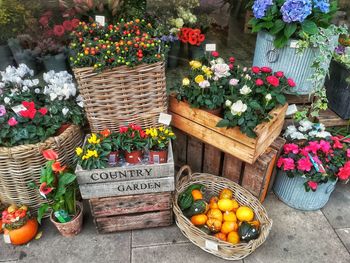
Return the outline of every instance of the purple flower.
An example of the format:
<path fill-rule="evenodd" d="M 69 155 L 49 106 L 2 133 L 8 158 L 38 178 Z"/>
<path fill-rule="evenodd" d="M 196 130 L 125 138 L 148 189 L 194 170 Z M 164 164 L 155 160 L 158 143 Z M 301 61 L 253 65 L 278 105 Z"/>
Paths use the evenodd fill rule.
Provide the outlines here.
<path fill-rule="evenodd" d="M 253 11 L 255 18 L 260 19 L 264 17 L 266 12 L 267 11 L 269 7 L 273 5 L 273 0 L 255 0 L 253 6 Z"/>
<path fill-rule="evenodd" d="M 335 49 L 336 54 L 341 55 L 345 54 L 345 47 L 341 45 L 338 45 Z"/>
<path fill-rule="evenodd" d="M 319 9 L 322 13 L 328 13 L 330 8 L 330 5 L 329 0 L 313 0 L 314 7 L 315 9 Z"/>
<path fill-rule="evenodd" d="M 298 22 L 303 22 L 312 12 L 312 7 L 311 0 L 286 0 L 282 7 L 281 8 L 281 12 L 283 16 L 283 21 L 287 23 Z"/>
<path fill-rule="evenodd" d="M 6 109 L 4 105 L 0 105 L 0 117 L 4 116 L 6 113 Z"/>

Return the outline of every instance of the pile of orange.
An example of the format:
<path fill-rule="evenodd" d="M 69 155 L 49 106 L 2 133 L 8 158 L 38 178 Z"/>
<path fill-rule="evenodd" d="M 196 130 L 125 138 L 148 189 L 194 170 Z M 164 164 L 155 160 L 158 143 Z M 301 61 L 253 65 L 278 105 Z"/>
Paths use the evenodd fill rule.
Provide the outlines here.
<path fill-rule="evenodd" d="M 220 191 L 219 196 L 214 196 L 210 199 L 207 211 L 204 213 L 195 215 L 191 217 L 191 221 L 195 226 L 208 229 L 213 235 L 219 239 L 233 244 L 237 244 L 241 241 L 238 233 L 238 229 L 242 221 L 243 222 L 247 222 L 259 228 L 260 223 L 256 219 L 254 222 L 254 212 L 249 206 L 240 206 L 238 202 L 233 197 L 233 192 L 229 189 L 225 188 Z M 192 195 L 194 200 L 203 199 L 202 193 L 198 190 L 193 190 Z"/>

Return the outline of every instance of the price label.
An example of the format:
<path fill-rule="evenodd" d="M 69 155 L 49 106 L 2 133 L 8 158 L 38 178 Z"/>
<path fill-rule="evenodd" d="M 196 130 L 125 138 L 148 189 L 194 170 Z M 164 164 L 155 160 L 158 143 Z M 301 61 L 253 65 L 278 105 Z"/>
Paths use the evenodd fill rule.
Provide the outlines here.
<path fill-rule="evenodd" d="M 208 53 L 209 52 L 216 51 L 216 44 L 206 44 L 205 49 Z"/>
<path fill-rule="evenodd" d="M 158 122 L 162 124 L 166 124 L 164 125 L 169 126 L 171 122 L 172 118 L 172 116 L 168 114 L 164 113 L 160 113 Z"/>
<path fill-rule="evenodd" d="M 293 105 L 289 105 L 287 109 L 286 114 L 288 116 L 295 114 L 298 110 L 296 104 L 291 104 Z"/>
<path fill-rule="evenodd" d="M 95 21 L 99 24 L 103 26 L 105 26 L 105 16 L 97 15 L 95 17 Z"/>
<path fill-rule="evenodd" d="M 8 234 L 4 234 L 3 236 L 4 238 L 4 242 L 8 244 L 11 244 L 11 240 L 9 235 Z"/>
<path fill-rule="evenodd" d="M 20 105 L 13 106 L 12 109 L 19 117 L 20 115 L 20 111 L 24 111 L 27 110 L 24 106 L 20 104 Z"/>
<path fill-rule="evenodd" d="M 209 240 L 205 240 L 205 245 L 206 249 L 214 251 L 218 251 L 218 244 L 215 242 Z"/>

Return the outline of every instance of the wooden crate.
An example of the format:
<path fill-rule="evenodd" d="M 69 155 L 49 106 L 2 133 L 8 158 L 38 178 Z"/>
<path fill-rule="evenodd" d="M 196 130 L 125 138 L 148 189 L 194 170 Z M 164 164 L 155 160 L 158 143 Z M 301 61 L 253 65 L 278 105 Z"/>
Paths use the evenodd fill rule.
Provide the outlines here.
<path fill-rule="evenodd" d="M 285 113 L 287 109 L 287 104 L 282 107 L 278 107 L 270 112 L 272 119 L 268 122 L 263 123 L 254 128 L 258 138 L 250 138 L 241 132 L 238 127 L 228 129 L 215 127 L 221 118 L 199 109 L 192 108 L 186 103 L 177 101 L 174 97 L 170 97 L 169 111 L 172 116 L 172 125 L 182 131 L 210 145 L 215 147 L 228 154 L 252 165 L 257 159 L 271 144 L 279 135 L 283 126 Z M 194 156 L 190 158 L 198 158 Z"/>
<path fill-rule="evenodd" d="M 81 194 L 83 199 L 99 198 L 104 197 L 151 193 L 158 192 L 169 192 L 175 190 L 174 177 L 175 172 L 172 146 L 170 142 L 168 152 L 168 158 L 167 163 L 161 164 L 129 165 L 131 166 L 117 167 L 111 167 L 103 169 L 84 170 L 78 165 L 75 171 Z"/>
<path fill-rule="evenodd" d="M 324 111 L 320 111 L 318 118 L 317 117 L 318 121 L 319 122 L 323 124 L 327 127 L 341 126 L 345 126 L 349 125 L 350 121 L 348 120 L 344 120 L 341 118 L 334 112 L 330 109 L 328 109 Z"/>
<path fill-rule="evenodd" d="M 107 233 L 130 230 L 166 226 L 173 224 L 172 201 L 172 192 L 165 192 L 163 193 L 156 193 L 136 195 L 90 199 L 89 201 L 92 215 L 98 232 L 102 234 Z"/>
<path fill-rule="evenodd" d="M 303 110 L 301 109 L 306 108 L 308 111 L 308 116 L 311 107 L 311 103 L 312 103 L 315 97 L 311 94 L 312 95 L 288 95 L 287 93 L 286 98 L 289 106 L 295 104 L 298 110 Z M 283 130 L 284 130 L 290 125 L 294 125 L 296 124 L 293 118 L 295 116 L 293 115 L 286 115 L 285 120 L 285 122 L 283 126 Z"/>

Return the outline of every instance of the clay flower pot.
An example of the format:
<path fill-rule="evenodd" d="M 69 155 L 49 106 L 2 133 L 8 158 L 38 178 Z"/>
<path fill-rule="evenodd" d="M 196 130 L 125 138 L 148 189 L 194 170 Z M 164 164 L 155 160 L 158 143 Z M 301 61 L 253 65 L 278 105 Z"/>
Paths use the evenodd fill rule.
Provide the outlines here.
<path fill-rule="evenodd" d="M 161 151 L 152 151 L 152 149 L 149 153 L 150 163 L 165 163 L 167 162 L 167 158 L 168 152 L 167 150 Z"/>
<path fill-rule="evenodd" d="M 55 225 L 58 231 L 60 232 L 62 236 L 67 237 L 71 237 L 75 236 L 81 232 L 83 220 L 83 207 L 82 203 L 78 202 L 77 201 L 78 214 L 70 221 L 66 223 L 60 223 L 56 221 L 55 221 L 54 217 L 53 212 L 51 213 L 50 218 L 51 222 Z"/>
<path fill-rule="evenodd" d="M 119 162 L 120 158 L 120 152 L 118 151 L 115 151 L 111 152 L 108 156 L 108 162 L 110 166 L 114 166 Z"/>
<path fill-rule="evenodd" d="M 141 150 L 137 150 L 139 151 L 133 151 L 129 153 L 130 152 L 125 151 L 125 161 L 131 164 L 135 164 L 139 163 L 142 159 L 142 155 L 143 155 Z"/>
<path fill-rule="evenodd" d="M 22 245 L 27 243 L 33 239 L 36 236 L 38 228 L 38 223 L 36 219 L 29 219 L 26 223 L 26 224 L 21 227 L 17 229 L 11 230 L 6 230 L 5 228 L 4 235 L 8 235 L 12 245 Z"/>

